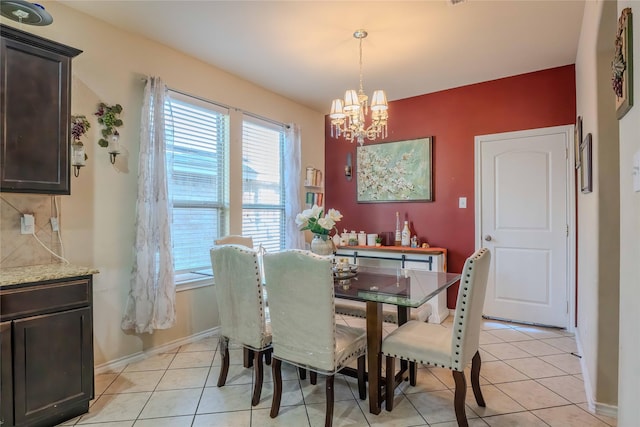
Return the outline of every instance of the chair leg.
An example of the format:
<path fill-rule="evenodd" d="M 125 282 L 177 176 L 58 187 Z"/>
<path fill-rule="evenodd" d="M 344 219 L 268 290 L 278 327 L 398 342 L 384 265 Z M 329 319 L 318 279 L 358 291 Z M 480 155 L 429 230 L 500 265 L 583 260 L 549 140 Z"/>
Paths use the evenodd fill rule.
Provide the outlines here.
<path fill-rule="evenodd" d="M 281 360 L 274 358 L 272 365 L 272 372 L 274 384 L 273 389 L 272 403 L 271 407 L 270 416 L 271 418 L 275 418 L 278 414 L 280 407 L 282 391 L 281 364 Z"/>
<path fill-rule="evenodd" d="M 317 372 L 313 371 L 310 371 L 310 382 L 312 385 L 316 385 L 317 383 Z"/>
<path fill-rule="evenodd" d="M 326 378 L 326 408 L 325 423 L 325 427 L 331 427 L 332 425 L 333 414 L 334 402 L 334 375 L 328 375 Z"/>
<path fill-rule="evenodd" d="M 305 380 L 306 378 L 306 369 L 300 367 L 298 368 L 299 372 L 299 375 L 301 380 Z"/>
<path fill-rule="evenodd" d="M 254 352 L 254 351 L 246 347 L 243 347 L 243 365 L 245 368 L 249 368 L 253 366 Z"/>
<path fill-rule="evenodd" d="M 464 372 L 456 371 L 452 371 L 453 376 L 455 384 L 455 390 L 454 405 L 456 416 L 457 422 L 459 427 L 468 427 L 468 422 L 466 416 L 465 406 L 466 386 L 466 381 L 465 377 Z"/>
<path fill-rule="evenodd" d="M 393 411 L 394 398 L 395 380 L 394 367 L 395 369 L 395 358 L 387 355 L 386 358 L 386 368 L 385 391 L 386 411 Z"/>
<path fill-rule="evenodd" d="M 481 390 L 479 380 L 479 376 L 481 365 L 481 358 L 478 350 L 472 358 L 471 377 L 471 381 L 472 387 L 477 404 L 481 407 L 485 407 L 486 406 Z"/>
<path fill-rule="evenodd" d="M 366 381 L 365 377 L 366 365 L 366 355 L 364 354 L 357 358 L 357 367 L 359 398 L 362 400 L 366 400 Z"/>
<path fill-rule="evenodd" d="M 263 382 L 263 365 L 262 360 L 264 351 L 254 351 L 254 365 L 255 379 L 254 390 L 252 400 L 252 406 L 255 406 L 259 403 L 260 399 Z"/>
<path fill-rule="evenodd" d="M 265 351 L 265 363 L 266 365 L 270 365 L 271 364 L 272 356 L 272 348 L 270 348 Z"/>
<path fill-rule="evenodd" d="M 221 387 L 225 385 L 228 372 L 229 368 L 229 356 L 228 345 L 229 339 L 226 337 L 221 337 L 220 344 L 220 350 L 222 353 L 222 363 L 217 384 L 218 387 Z"/>
<path fill-rule="evenodd" d="M 412 361 L 410 362 L 409 363 L 409 381 L 411 386 L 416 386 L 417 382 L 417 363 Z"/>

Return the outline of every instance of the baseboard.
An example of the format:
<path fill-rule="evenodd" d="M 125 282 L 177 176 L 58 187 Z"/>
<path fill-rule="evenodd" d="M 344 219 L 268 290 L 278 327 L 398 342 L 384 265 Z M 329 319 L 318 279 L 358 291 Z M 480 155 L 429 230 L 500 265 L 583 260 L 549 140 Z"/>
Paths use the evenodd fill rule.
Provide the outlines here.
<path fill-rule="evenodd" d="M 581 369 L 587 401 L 588 410 L 595 414 L 616 418 L 618 410 L 617 405 L 611 405 L 602 403 L 595 401 L 594 396 L 595 395 L 588 369 L 587 368 L 585 355 L 581 341 L 579 332 L 577 326 L 574 331 L 574 334 L 577 346 L 578 354 L 581 355 L 580 362 Z"/>
<path fill-rule="evenodd" d="M 147 350 L 139 352 L 99 365 L 94 368 L 95 375 L 110 372 L 119 372 L 129 364 L 134 363 L 155 355 L 168 352 L 180 346 L 192 343 L 211 335 L 215 335 L 220 327 L 218 326 L 190 336 L 181 338 Z"/>
<path fill-rule="evenodd" d="M 618 418 L 618 409 L 617 405 L 612 405 L 601 403 L 596 402 L 595 405 L 595 412 L 596 414 L 614 418 Z"/>
<path fill-rule="evenodd" d="M 587 400 L 587 406 L 590 411 L 595 413 L 595 408 L 594 391 L 588 369 L 587 368 L 585 354 L 581 340 L 578 328 L 576 326 L 574 336 L 576 341 L 577 349 L 577 354 L 581 355 L 580 360 L 581 371 L 584 384 L 585 392 Z"/>

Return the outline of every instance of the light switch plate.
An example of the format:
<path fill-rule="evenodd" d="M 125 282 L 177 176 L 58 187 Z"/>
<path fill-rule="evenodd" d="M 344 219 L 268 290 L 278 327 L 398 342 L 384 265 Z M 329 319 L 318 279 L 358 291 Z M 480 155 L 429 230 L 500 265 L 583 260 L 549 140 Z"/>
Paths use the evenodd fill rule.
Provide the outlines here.
<path fill-rule="evenodd" d="M 467 206 L 467 198 L 465 197 L 460 197 L 459 200 L 459 208 L 466 208 Z"/>
<path fill-rule="evenodd" d="M 637 151 L 634 156 L 633 159 L 633 166 L 632 170 L 633 180 L 633 188 L 634 192 L 640 192 L 640 151 Z"/>

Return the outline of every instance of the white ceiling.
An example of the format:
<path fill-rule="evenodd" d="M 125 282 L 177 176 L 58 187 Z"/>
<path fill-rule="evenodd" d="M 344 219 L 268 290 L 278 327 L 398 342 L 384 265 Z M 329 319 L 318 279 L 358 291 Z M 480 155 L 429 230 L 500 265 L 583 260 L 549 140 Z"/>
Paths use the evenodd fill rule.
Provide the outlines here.
<path fill-rule="evenodd" d="M 401 1 L 151 1 L 58 0 L 63 4 L 98 18 L 115 26 L 144 36 L 184 52 L 320 112 L 327 113 L 332 99 L 343 96 L 345 89 L 357 88 L 359 76 L 358 66 L 358 41 L 352 36 L 355 29 L 364 28 L 369 34 L 363 43 L 364 91 L 370 96 L 374 89 L 384 89 L 391 101 L 460 86 L 575 63 L 585 0 L 470 0 L 452 6 L 447 0 Z"/>

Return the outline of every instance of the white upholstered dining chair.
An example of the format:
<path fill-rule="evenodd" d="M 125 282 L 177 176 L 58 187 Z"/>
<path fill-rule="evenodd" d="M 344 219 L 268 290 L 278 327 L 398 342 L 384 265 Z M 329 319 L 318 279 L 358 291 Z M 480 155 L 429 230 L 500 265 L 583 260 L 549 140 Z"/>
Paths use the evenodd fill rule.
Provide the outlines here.
<path fill-rule="evenodd" d="M 265 303 L 263 295 L 262 279 L 258 262 L 257 252 L 252 249 L 239 245 L 221 245 L 212 247 L 210 252 L 215 284 L 215 291 L 220 319 L 220 351 L 222 355 L 222 364 L 217 384 L 218 388 L 224 386 L 229 368 L 229 359 L 228 342 L 232 340 L 253 351 L 254 358 L 253 363 L 255 375 L 254 391 L 252 398 L 252 406 L 259 404 L 263 380 L 263 356 L 268 358 L 270 350 L 271 340 L 270 324 L 265 315 Z"/>
<path fill-rule="evenodd" d="M 365 330 L 335 323 L 334 285 L 330 259 L 316 255 L 308 251 L 289 250 L 278 253 L 265 254 L 264 259 L 265 279 L 269 294 L 269 301 L 273 339 L 273 358 L 272 367 L 274 383 L 274 390 L 270 417 L 275 418 L 279 411 L 282 392 L 281 363 L 283 361 L 311 371 L 311 383 L 315 385 L 317 373 L 326 374 L 326 403 L 325 426 L 331 426 L 333 418 L 334 393 L 333 389 L 334 375 L 349 364 L 352 360 L 357 359 L 359 396 L 363 401 L 366 397 L 365 371 L 366 339 Z"/>
<path fill-rule="evenodd" d="M 249 248 L 254 248 L 253 240 L 251 236 L 232 235 L 228 235 L 215 240 L 214 243 L 215 245 L 234 244 L 245 246 Z"/>
<path fill-rule="evenodd" d="M 248 248 L 254 248 L 253 240 L 251 236 L 231 235 L 226 235 L 214 241 L 214 245 L 235 244 L 244 246 Z M 243 363 L 246 368 L 253 366 L 253 362 L 254 354 L 252 350 L 248 348 L 244 348 L 244 359 Z M 267 353 L 266 356 L 267 364 L 270 364 L 270 359 L 269 357 L 270 353 Z M 261 255 L 259 250 L 258 254 L 259 264 L 261 261 Z M 265 314 L 268 320 L 268 308 Z M 262 246 L 259 248 L 262 249 Z M 266 294 L 265 299 L 266 301 Z"/>
<path fill-rule="evenodd" d="M 477 251 L 465 261 L 461 277 L 453 324 L 451 329 L 440 325 L 415 321 L 409 321 L 388 335 L 382 342 L 382 352 L 386 357 L 387 380 L 386 385 L 386 410 L 392 411 L 395 382 L 393 378 L 395 358 L 406 360 L 412 364 L 419 363 L 451 369 L 455 383 L 454 407 L 458 426 L 468 426 L 465 408 L 466 384 L 464 369 L 471 361 L 471 384 L 477 404 L 484 408 L 485 402 L 480 389 L 479 378 L 481 359 L 478 349 L 483 306 L 485 297 L 490 260 L 490 252 L 485 248 Z M 411 379 L 411 386 L 415 385 L 415 374 Z"/>

